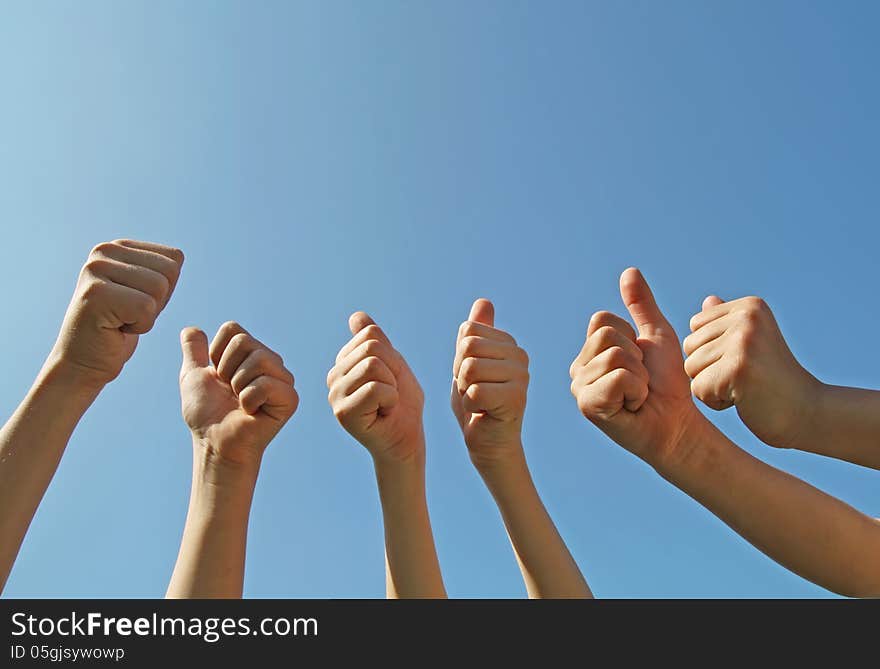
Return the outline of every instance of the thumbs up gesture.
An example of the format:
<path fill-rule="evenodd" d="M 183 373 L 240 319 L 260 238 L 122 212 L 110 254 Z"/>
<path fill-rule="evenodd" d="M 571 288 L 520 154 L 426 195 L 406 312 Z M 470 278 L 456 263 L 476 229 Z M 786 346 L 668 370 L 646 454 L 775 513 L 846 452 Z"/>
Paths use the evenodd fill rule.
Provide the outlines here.
<path fill-rule="evenodd" d="M 522 448 L 521 432 L 529 379 L 527 354 L 507 332 L 494 327 L 494 306 L 488 299 L 478 299 L 473 304 L 468 319 L 459 328 L 454 359 L 451 398 L 452 409 L 460 425 L 472 460 L 477 467 L 490 466 L 510 454 L 518 455 Z"/>
<path fill-rule="evenodd" d="M 285 367 L 281 356 L 268 348 L 235 322 L 228 322 L 220 327 L 210 346 L 204 332 L 196 328 L 186 328 L 180 333 L 183 359 L 180 375 L 180 387 L 183 416 L 195 439 L 209 446 L 211 451 L 225 461 L 240 465 L 259 465 L 265 448 L 296 410 L 299 398 L 294 388 L 294 377 Z"/>
<path fill-rule="evenodd" d="M 328 374 L 327 385 L 329 389 L 328 400 L 336 417 L 344 429 L 366 447 L 376 461 L 401 462 L 424 456 L 424 435 L 422 421 L 424 397 L 421 387 L 401 354 L 395 349 L 382 329 L 365 312 L 356 312 L 349 318 L 349 328 L 353 336 L 338 353 L 335 364 Z"/>
<path fill-rule="evenodd" d="M 803 437 L 802 431 L 809 428 L 811 416 L 817 409 L 821 383 L 799 364 L 790 350 L 768 305 L 758 297 L 748 297 L 726 302 L 715 296 L 708 296 L 690 323 L 692 333 L 682 342 L 686 354 L 685 369 L 692 381 L 693 394 L 711 408 L 720 411 L 735 405 L 740 417 L 753 433 L 770 446 L 791 447 Z"/>
<path fill-rule="evenodd" d="M 689 380 L 683 368 L 683 359 L 676 333 L 660 310 L 646 281 L 639 270 L 630 267 L 620 277 L 621 298 L 637 328 L 611 312 L 601 311 L 592 316 L 583 348 L 570 367 L 571 390 L 582 413 L 617 443 L 657 467 L 680 454 L 676 451 L 689 427 L 697 421 L 704 420 L 692 400 Z"/>

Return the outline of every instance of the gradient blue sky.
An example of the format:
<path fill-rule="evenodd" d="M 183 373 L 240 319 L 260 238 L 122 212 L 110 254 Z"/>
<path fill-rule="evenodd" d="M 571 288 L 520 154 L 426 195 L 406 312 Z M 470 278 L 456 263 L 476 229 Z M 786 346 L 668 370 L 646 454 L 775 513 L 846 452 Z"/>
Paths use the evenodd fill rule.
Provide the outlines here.
<path fill-rule="evenodd" d="M 347 336 L 346 315 L 358 308 L 372 313 L 409 361 L 426 390 L 429 502 L 448 589 L 453 596 L 521 596 L 524 590 L 495 507 L 469 462 L 447 399 L 456 328 L 477 295 L 496 301 L 498 325 L 512 332 L 532 356 L 532 380 L 524 433 L 531 467 L 547 504 L 597 596 L 824 596 L 825 592 L 780 568 L 586 422 L 569 394 L 568 365 L 580 347 L 589 315 L 598 308 L 620 309 L 616 277 L 627 265 L 640 265 L 681 336 L 706 292 L 767 297 L 797 355 L 820 379 L 876 387 L 880 365 L 870 333 L 880 330 L 876 298 L 880 92 L 877 85 L 879 4 L 871 2 L 692 2 L 4 2 L 0 11 L 0 214 L 3 244 L 5 370 L 0 407 L 7 416 L 21 399 L 54 339 L 80 265 L 95 242 L 125 236 L 177 244 L 188 253 L 183 276 L 170 305 L 118 380 L 105 390 L 79 426 L 24 545 L 5 592 L 9 596 L 162 596 L 175 559 L 189 492 L 190 443 L 179 413 L 177 333 L 191 323 L 213 332 L 222 321 L 236 318 L 284 356 L 297 378 L 301 409 L 267 451 L 252 515 L 246 585 L 247 596 L 378 597 L 384 593 L 381 520 L 369 456 L 338 427 L 326 402 L 325 374 Z M 755 440 L 729 412 L 711 417 L 744 448 L 870 513 L 880 514 L 880 473 L 801 453 L 773 451 Z"/>

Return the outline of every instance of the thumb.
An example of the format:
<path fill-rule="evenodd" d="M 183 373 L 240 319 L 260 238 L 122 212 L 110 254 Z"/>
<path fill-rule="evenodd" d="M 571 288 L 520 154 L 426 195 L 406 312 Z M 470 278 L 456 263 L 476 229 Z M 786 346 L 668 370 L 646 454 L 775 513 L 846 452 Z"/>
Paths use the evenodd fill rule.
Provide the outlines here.
<path fill-rule="evenodd" d="M 181 375 L 185 374 L 191 370 L 197 368 L 209 366 L 210 362 L 208 348 L 208 342 L 206 334 L 200 329 L 193 327 L 187 327 L 182 330 L 180 334 L 180 339 L 183 359 L 181 369 Z"/>
<path fill-rule="evenodd" d="M 473 304 L 471 308 L 468 320 L 483 324 L 494 328 L 494 306 L 492 302 L 485 298 L 478 298 Z"/>
<path fill-rule="evenodd" d="M 375 322 L 369 315 L 362 311 L 359 311 L 352 314 L 349 318 L 349 327 L 352 335 L 354 335 L 370 325 L 376 324 Z"/>
<path fill-rule="evenodd" d="M 637 327 L 640 336 L 644 336 L 654 334 L 658 331 L 669 327 L 668 322 L 657 305 L 651 289 L 641 272 L 635 268 L 627 268 L 620 277 L 620 291 L 621 297 Z"/>
<path fill-rule="evenodd" d="M 724 303 L 724 301 L 719 297 L 715 295 L 710 295 L 703 300 L 702 307 L 702 311 L 710 308 Z"/>

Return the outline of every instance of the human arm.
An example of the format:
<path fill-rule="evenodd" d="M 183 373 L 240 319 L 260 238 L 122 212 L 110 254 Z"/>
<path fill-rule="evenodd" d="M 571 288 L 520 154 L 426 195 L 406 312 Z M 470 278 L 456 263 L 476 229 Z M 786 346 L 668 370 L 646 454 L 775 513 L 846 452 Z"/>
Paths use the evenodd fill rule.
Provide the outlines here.
<path fill-rule="evenodd" d="M 364 312 L 357 312 L 348 320 L 352 337 L 340 351 L 327 379 L 329 402 L 341 426 L 366 448 L 372 457 L 382 507 L 386 558 L 386 593 L 389 598 L 441 598 L 446 596 L 428 513 L 425 486 L 425 440 L 422 419 L 424 397 L 417 380 L 399 352 L 394 349 L 385 333 Z"/>
<path fill-rule="evenodd" d="M 661 313 L 641 273 L 631 268 L 621 276 L 621 296 L 636 324 L 638 333 L 621 317 L 602 311 L 592 317 L 585 344 L 571 367 L 572 389 L 582 413 L 616 442 L 647 462 L 661 475 L 709 509 L 743 537 L 785 567 L 826 588 L 845 595 L 870 596 L 880 595 L 880 564 L 876 559 L 880 545 L 880 526 L 876 521 L 821 491 L 752 457 L 721 434 L 699 411 L 691 398 L 690 385 L 675 332 Z"/>
<path fill-rule="evenodd" d="M 0 591 L 5 584 L 28 528 L 61 460 L 69 440 L 78 422 L 105 386 L 117 377 L 137 346 L 139 336 L 149 331 L 174 290 L 183 261 L 183 252 L 167 246 L 130 240 L 101 243 L 93 249 L 81 272 L 57 339 L 37 378 L 22 402 L 0 431 Z"/>
<path fill-rule="evenodd" d="M 542 501 L 527 466 L 521 435 L 529 379 L 527 354 L 508 333 L 494 327 L 494 307 L 487 299 L 475 301 L 468 319 L 459 329 L 453 366 L 451 406 L 461 428 L 472 461 L 498 506 L 530 598 L 557 598 L 592 597 L 591 591 Z"/>
<path fill-rule="evenodd" d="M 819 381 L 798 362 L 788 345 L 769 306 L 761 298 L 749 297 L 725 302 L 716 296 L 710 296 L 704 301 L 702 310 L 691 319 L 691 334 L 684 339 L 685 368 L 692 381 L 693 394 L 711 408 L 721 410 L 734 406 L 746 426 L 766 444 L 780 448 L 793 448 L 880 469 L 880 391 L 830 385 Z"/>
<path fill-rule="evenodd" d="M 242 596 L 248 524 L 252 500 L 264 450 L 299 406 L 293 376 L 286 368 L 280 356 L 252 336 L 237 323 L 229 322 L 221 326 L 209 349 L 206 333 L 194 328 L 185 328 L 181 334 L 183 361 L 179 378 L 183 417 L 191 432 L 193 449 L 193 472 L 190 502 L 179 553 L 166 596 L 170 598 L 237 598 Z"/>

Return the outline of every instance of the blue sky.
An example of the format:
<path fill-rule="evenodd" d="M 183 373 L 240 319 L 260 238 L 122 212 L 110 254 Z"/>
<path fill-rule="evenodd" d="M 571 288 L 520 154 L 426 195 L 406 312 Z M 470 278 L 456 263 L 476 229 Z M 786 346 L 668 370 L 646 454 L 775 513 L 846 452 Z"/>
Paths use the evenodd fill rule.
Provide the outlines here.
<path fill-rule="evenodd" d="M 106 389 L 81 423 L 31 529 L 7 586 L 6 596 L 162 596 L 175 559 L 189 492 L 190 442 L 179 413 L 177 332 L 190 323 L 211 330 L 233 318 L 281 352 L 297 378 L 301 409 L 267 451 L 252 515 L 245 591 L 249 597 L 378 597 L 384 594 L 381 519 L 368 454 L 338 427 L 326 402 L 325 375 L 347 335 L 346 316 L 355 309 L 369 310 L 406 357 L 425 388 L 429 500 L 444 576 L 451 596 L 516 597 L 525 593 L 496 509 L 470 464 L 447 400 L 456 327 L 477 295 L 495 300 L 498 325 L 513 333 L 533 359 L 525 438 L 531 467 L 546 503 L 597 596 L 823 596 L 827 593 L 780 568 L 586 422 L 569 394 L 568 365 L 580 347 L 589 315 L 600 307 L 620 310 L 616 276 L 629 264 L 642 267 L 680 336 L 705 294 L 764 296 L 774 308 L 796 355 L 824 381 L 872 387 L 880 376 L 871 334 L 880 328 L 875 301 L 880 93 L 876 83 L 880 6 L 871 2 L 692 2 L 259 2 L 5 2 L 0 23 L 0 220 L 4 242 L 5 362 L 0 408 L 8 416 L 26 391 L 54 339 L 80 265 L 95 242 L 125 236 L 179 245 L 188 257 L 176 295 L 119 379 Z M 729 412 L 711 417 L 744 448 L 872 514 L 880 514 L 880 473 L 810 455 L 772 450 L 758 443 Z"/>

